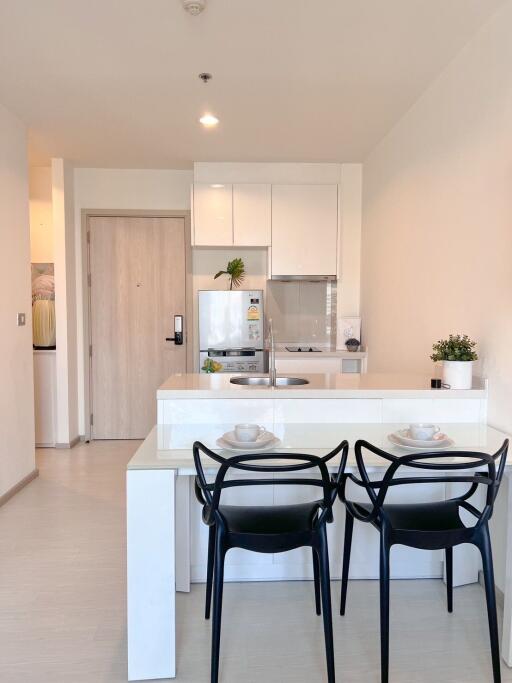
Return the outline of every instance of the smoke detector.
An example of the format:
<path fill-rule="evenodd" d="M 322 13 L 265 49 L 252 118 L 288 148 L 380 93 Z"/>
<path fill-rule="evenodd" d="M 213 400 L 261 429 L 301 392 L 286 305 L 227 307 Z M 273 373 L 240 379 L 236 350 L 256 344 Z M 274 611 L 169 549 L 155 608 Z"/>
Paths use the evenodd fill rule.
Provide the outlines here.
<path fill-rule="evenodd" d="M 206 5 L 206 0 L 182 0 L 183 7 L 190 15 L 196 16 L 200 14 L 205 9 Z"/>

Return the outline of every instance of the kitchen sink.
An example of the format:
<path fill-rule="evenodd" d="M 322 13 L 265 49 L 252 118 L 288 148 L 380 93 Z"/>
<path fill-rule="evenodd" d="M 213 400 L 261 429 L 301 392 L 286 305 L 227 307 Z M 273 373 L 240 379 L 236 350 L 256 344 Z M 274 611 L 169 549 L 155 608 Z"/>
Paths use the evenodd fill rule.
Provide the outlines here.
<path fill-rule="evenodd" d="M 237 385 L 262 386 L 271 386 L 271 379 L 267 376 L 238 376 L 230 379 L 230 382 Z M 309 384 L 309 381 L 303 378 L 293 377 L 276 377 L 276 386 L 289 386 Z"/>

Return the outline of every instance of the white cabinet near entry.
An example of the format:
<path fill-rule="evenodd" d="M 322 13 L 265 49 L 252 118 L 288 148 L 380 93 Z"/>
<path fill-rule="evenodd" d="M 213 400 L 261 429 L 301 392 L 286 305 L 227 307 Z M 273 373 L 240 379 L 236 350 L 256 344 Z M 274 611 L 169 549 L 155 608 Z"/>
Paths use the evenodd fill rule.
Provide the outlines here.
<path fill-rule="evenodd" d="M 271 246 L 271 184 L 233 184 L 233 232 L 234 238 L 233 242 L 235 246 Z"/>
<path fill-rule="evenodd" d="M 337 275 L 338 198 L 338 185 L 272 185 L 272 276 Z"/>
<path fill-rule="evenodd" d="M 231 184 L 218 184 L 194 183 L 193 188 L 193 246 L 233 246 L 233 188 Z"/>

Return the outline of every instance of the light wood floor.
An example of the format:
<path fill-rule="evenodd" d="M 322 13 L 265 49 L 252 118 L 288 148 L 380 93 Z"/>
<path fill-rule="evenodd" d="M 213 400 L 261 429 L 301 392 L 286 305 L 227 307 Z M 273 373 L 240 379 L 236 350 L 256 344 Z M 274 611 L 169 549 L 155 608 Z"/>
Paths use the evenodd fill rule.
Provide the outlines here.
<path fill-rule="evenodd" d="M 138 442 L 98 442 L 68 451 L 40 450 L 37 455 L 40 477 L 0 509 L 0 679 L 2 683 L 124 683 L 126 679 L 124 470 Z M 322 621 L 314 614 L 312 585 L 308 583 L 227 584 L 225 592 L 221 674 L 221 683 L 309 683 L 325 681 Z M 391 652 L 391 683 L 483 683 L 492 681 L 483 591 L 476 585 L 455 590 L 455 614 L 446 614 L 443 587 L 440 581 L 397 581 L 392 583 Z M 347 617 L 341 619 L 335 612 L 334 623 L 338 681 L 349 683 L 379 683 L 378 585 L 374 582 L 350 582 Z M 202 618 L 204 586 L 194 586 L 191 595 L 178 594 L 178 683 L 209 683 L 210 626 Z M 339 584 L 333 582 L 333 607 L 336 613 L 339 597 Z M 504 667 L 503 681 L 512 681 L 512 672 Z"/>

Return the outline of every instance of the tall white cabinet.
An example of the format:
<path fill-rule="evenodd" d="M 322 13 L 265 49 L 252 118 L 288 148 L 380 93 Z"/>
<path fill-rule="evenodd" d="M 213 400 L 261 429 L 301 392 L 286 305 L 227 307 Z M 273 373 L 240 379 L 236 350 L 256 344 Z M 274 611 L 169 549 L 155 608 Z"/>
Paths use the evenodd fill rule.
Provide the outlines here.
<path fill-rule="evenodd" d="M 338 185 L 272 185 L 272 249 L 271 264 L 273 276 L 337 275 L 338 199 Z"/>

